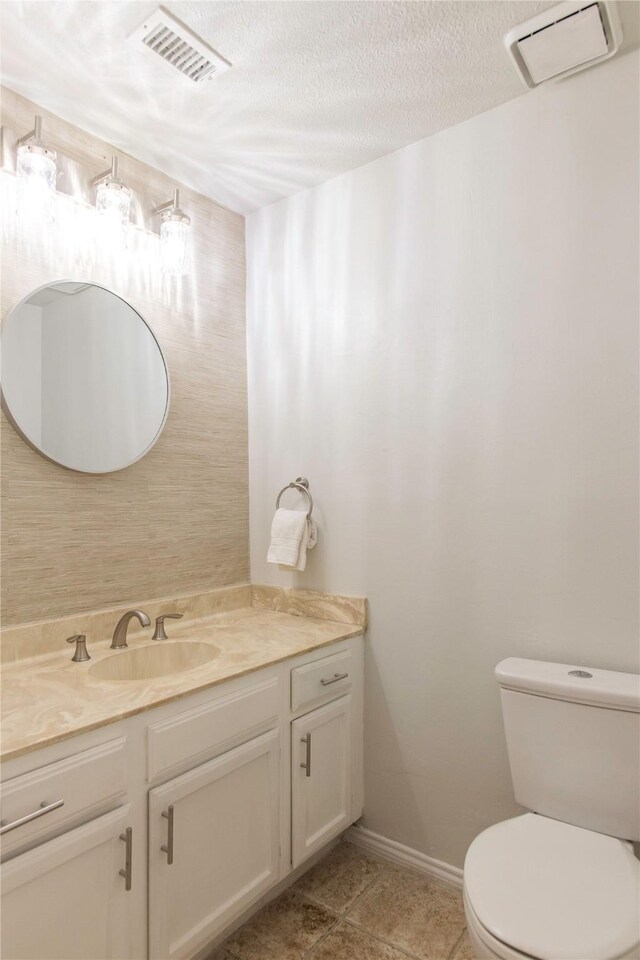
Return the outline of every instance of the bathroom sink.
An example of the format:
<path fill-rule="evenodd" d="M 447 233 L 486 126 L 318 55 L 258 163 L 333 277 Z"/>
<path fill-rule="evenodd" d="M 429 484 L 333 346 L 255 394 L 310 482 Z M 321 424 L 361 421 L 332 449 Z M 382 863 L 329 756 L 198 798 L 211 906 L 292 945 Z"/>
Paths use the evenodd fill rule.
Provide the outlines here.
<path fill-rule="evenodd" d="M 161 641 L 151 645 L 117 653 L 93 665 L 88 672 L 96 679 L 116 682 L 142 680 L 161 677 L 190 670 L 210 662 L 219 655 L 219 650 L 214 646 L 203 642 L 175 641 Z"/>

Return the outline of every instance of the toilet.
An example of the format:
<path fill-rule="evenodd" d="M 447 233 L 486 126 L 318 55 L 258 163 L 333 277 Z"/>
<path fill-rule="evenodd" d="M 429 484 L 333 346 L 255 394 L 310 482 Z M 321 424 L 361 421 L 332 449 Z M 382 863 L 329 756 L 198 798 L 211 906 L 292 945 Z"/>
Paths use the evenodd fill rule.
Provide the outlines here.
<path fill-rule="evenodd" d="M 477 960 L 640 960 L 640 862 L 635 858 L 632 842 L 640 840 L 640 679 L 638 675 L 509 657 L 496 667 L 515 799 L 530 812 L 487 828 L 471 844 L 464 863 L 464 907 L 470 940 Z"/>

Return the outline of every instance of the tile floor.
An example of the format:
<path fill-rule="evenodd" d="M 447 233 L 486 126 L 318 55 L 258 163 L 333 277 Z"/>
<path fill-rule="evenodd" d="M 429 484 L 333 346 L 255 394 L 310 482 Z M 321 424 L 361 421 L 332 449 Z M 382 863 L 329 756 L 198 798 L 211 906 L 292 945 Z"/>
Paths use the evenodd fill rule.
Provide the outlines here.
<path fill-rule="evenodd" d="M 269 904 L 218 948 L 209 960 L 375 960 L 473 960 L 473 953 L 466 934 L 461 892 L 455 888 L 365 854 L 351 844 L 342 842 L 294 885 Z"/>

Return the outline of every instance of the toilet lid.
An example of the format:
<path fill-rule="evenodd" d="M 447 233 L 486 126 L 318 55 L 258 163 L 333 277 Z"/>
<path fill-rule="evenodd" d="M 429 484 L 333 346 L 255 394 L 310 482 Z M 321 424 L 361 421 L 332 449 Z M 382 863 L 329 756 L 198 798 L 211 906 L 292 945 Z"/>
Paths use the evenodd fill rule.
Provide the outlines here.
<path fill-rule="evenodd" d="M 640 942 L 640 863 L 635 859 L 630 845 L 617 839 L 534 814 L 527 814 L 491 827 L 478 836 L 470 846 L 464 865 L 464 884 L 468 899 L 481 924 L 497 939 L 519 951 L 541 960 L 615 960 L 631 952 Z"/>

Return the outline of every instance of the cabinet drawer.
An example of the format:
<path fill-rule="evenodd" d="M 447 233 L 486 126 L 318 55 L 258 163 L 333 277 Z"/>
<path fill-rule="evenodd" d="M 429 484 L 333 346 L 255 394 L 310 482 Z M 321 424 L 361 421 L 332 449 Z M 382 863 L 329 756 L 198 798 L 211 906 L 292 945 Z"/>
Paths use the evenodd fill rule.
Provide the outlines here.
<path fill-rule="evenodd" d="M 351 649 L 340 652 L 292 669 L 291 674 L 291 706 L 294 711 L 339 697 L 351 689 L 353 668 Z"/>
<path fill-rule="evenodd" d="M 3 828 L 34 813 L 38 815 L 2 835 L 3 855 L 61 829 L 74 819 L 94 814 L 119 800 L 126 794 L 125 763 L 126 737 L 122 737 L 3 782 L 0 789 Z"/>
<path fill-rule="evenodd" d="M 150 725 L 147 731 L 147 764 L 149 782 L 173 770 L 190 765 L 216 752 L 222 752 L 235 744 L 260 732 L 268 725 L 276 723 L 279 712 L 279 686 L 277 676 L 250 684 L 195 708 L 163 721 Z"/>

